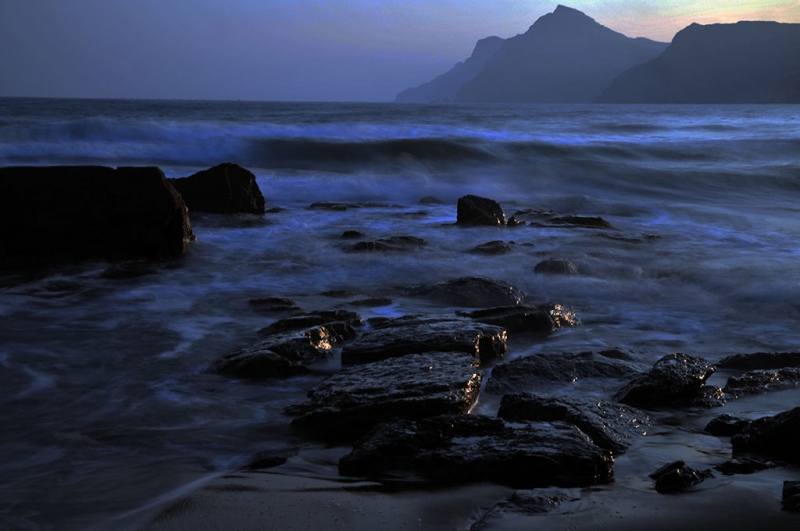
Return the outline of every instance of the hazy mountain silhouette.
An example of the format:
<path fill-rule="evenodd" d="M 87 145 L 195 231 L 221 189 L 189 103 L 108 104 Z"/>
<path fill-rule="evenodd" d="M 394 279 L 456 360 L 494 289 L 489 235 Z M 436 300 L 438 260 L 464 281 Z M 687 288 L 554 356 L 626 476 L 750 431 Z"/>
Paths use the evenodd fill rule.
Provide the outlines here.
<path fill-rule="evenodd" d="M 453 101 L 458 91 L 463 84 L 471 80 L 481 71 L 488 60 L 494 55 L 504 42 L 500 37 L 493 36 L 478 40 L 470 58 L 456 64 L 450 71 L 437 77 L 431 81 L 416 87 L 407 89 L 397 95 L 395 101 L 400 102 L 410 102 L 423 103 L 439 101 Z"/>
<path fill-rule="evenodd" d="M 735 24 L 691 25 L 677 33 L 670 46 L 659 57 L 622 73 L 596 101 L 600 102 L 625 103 L 800 103 L 800 24 L 785 24 L 773 22 L 739 22 Z"/>

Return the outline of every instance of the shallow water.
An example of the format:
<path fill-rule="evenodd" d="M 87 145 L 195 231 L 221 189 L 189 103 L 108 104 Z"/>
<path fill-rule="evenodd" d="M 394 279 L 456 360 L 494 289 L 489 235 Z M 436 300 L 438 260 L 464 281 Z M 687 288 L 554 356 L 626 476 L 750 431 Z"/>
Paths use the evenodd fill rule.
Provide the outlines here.
<path fill-rule="evenodd" d="M 800 312 L 800 202 L 800 108 L 795 106 L 447 106 L 104 101 L 0 99 L 0 164 L 158 164 L 169 177 L 183 176 L 228 160 L 252 169 L 269 204 L 283 210 L 263 216 L 191 215 L 197 239 L 183 260 L 166 264 L 133 264 L 146 275 L 108 279 L 106 263 L 0 275 L 0 421 L 0 520 L 12 529 L 78 529 L 135 508 L 199 478 L 238 468 L 258 452 L 289 454 L 315 451 L 316 445 L 294 438 L 281 411 L 337 367 L 335 360 L 306 377 L 253 385 L 206 372 L 213 359 L 256 340 L 256 331 L 282 315 L 258 313 L 247 301 L 259 297 L 289 297 L 305 310 L 333 309 L 363 297 L 389 297 L 391 306 L 358 309 L 365 317 L 454 312 L 454 308 L 404 296 L 400 287 L 468 275 L 482 275 L 505 280 L 526 291 L 530 303 L 550 301 L 574 307 L 583 324 L 540 341 L 511 338 L 509 355 L 622 347 L 647 364 L 675 351 L 717 360 L 728 354 L 798 349 Z M 462 228 L 454 226 L 457 198 L 469 192 L 499 200 L 508 215 L 525 208 L 604 217 L 615 230 L 568 228 Z M 428 245 L 412 253 L 346 253 L 340 234 L 356 229 L 370 238 L 409 235 L 427 239 Z M 732 403 L 724 409 L 753 418 L 798 406 L 798 395 L 787 392 Z M 580 276 L 558 277 L 533 274 L 535 263 L 550 257 L 570 258 L 579 268 Z M 611 393 L 614 382 L 577 382 L 552 393 Z M 467 250 L 494 239 L 512 244 L 510 255 L 476 256 Z M 370 202 L 367 206 L 340 211 L 307 209 L 313 201 Z M 696 432 L 668 428 L 669 447 L 694 445 Z M 698 431 L 707 413 L 681 413 L 681 422 Z M 477 410 L 491 413 L 494 398 L 486 395 Z M 352 298 L 322 295 L 333 289 L 353 291 Z M 417 204 L 427 194 L 443 200 L 441 205 Z M 306 472 L 324 474 L 329 464 L 307 466 Z M 701 437 L 714 449 L 717 438 Z M 655 452 L 666 460 L 673 451 Z"/>

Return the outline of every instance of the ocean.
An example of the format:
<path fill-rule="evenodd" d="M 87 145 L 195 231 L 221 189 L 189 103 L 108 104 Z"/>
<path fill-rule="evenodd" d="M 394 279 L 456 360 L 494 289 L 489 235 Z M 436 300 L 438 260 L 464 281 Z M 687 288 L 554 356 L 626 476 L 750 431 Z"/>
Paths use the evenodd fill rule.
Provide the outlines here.
<path fill-rule="evenodd" d="M 682 352 L 717 361 L 728 354 L 798 350 L 800 336 L 800 106 L 558 105 L 440 105 L 111 100 L 0 99 L 0 165 L 157 165 L 170 177 L 183 177 L 223 162 L 234 162 L 254 172 L 270 210 L 265 216 L 190 214 L 197 240 L 180 261 L 139 265 L 139 276 L 117 275 L 107 263 L 87 263 L 44 270 L 0 272 L 0 529 L 101 529 L 116 525 L 142 508 L 178 495 L 213 477 L 240 468 L 258 454 L 291 456 L 285 472 L 335 477 L 334 451 L 293 435 L 282 411 L 337 368 L 336 359 L 305 376 L 253 384 L 208 372 L 210 361 L 257 341 L 257 331 L 283 315 L 260 313 L 248 300 L 267 297 L 290 298 L 303 310 L 355 309 L 366 317 L 453 312 L 457 309 L 406 296 L 403 287 L 474 274 L 504 280 L 525 291 L 529 303 L 550 302 L 572 307 L 582 324 L 540 340 L 510 341 L 509 356 L 623 348 L 648 365 L 668 353 Z M 509 216 L 526 209 L 605 218 L 614 228 L 606 230 L 559 227 L 456 227 L 456 201 L 469 193 L 497 200 Z M 351 229 L 371 238 L 415 235 L 429 244 L 410 253 L 347 253 L 340 235 Z M 726 410 L 752 419 L 800 405 L 800 393 L 789 391 L 744 400 Z M 535 264 L 550 257 L 574 261 L 578 276 L 535 275 Z M 497 240 L 508 243 L 512 252 L 498 257 L 468 253 L 475 245 Z M 697 445 L 695 434 L 670 431 L 671 444 Z M 366 297 L 391 299 L 383 306 L 355 307 L 352 302 Z M 609 388 L 586 389 L 577 384 L 553 393 L 587 392 L 602 396 Z M 686 412 L 690 424 L 700 424 L 718 412 Z M 346 203 L 347 209 L 308 209 L 315 202 Z M 478 411 L 491 413 L 492 400 L 480 400 Z M 427 195 L 441 203 L 419 203 Z"/>

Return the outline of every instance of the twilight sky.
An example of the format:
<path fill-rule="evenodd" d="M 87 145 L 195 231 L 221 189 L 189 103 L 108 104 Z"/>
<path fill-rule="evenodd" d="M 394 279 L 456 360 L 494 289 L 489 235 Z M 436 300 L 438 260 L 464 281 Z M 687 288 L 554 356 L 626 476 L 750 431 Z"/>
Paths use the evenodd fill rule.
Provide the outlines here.
<path fill-rule="evenodd" d="M 554 10 L 558 3 L 581 10 L 601 24 L 632 37 L 642 36 L 666 41 L 688 24 L 761 20 L 800 23 L 800 1 L 764 0 L 570 0 L 129 0 L 0 0 L 0 96 L 240 99 L 259 100 L 391 101 L 399 91 L 429 80 L 469 56 L 476 41 L 491 34 L 506 38 L 524 32 L 539 17 Z"/>

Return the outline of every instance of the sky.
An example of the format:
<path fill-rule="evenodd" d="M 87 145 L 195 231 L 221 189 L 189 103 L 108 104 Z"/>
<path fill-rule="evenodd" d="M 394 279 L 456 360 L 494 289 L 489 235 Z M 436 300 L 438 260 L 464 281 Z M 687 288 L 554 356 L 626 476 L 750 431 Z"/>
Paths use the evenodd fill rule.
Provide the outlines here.
<path fill-rule="evenodd" d="M 665 0 L 645 1 L 621 0 L 269 0 L 0 0 L 0 96 L 271 100 L 280 101 L 392 101 L 399 91 L 426 82 L 468 57 L 478 39 L 492 35 L 507 38 L 526 31 L 540 16 L 553 11 L 559 3 L 582 11 L 602 24 L 631 37 L 644 37 L 669 42 L 676 32 L 694 22 L 703 24 L 758 20 L 800 23 L 800 1 L 762 0 Z"/>

